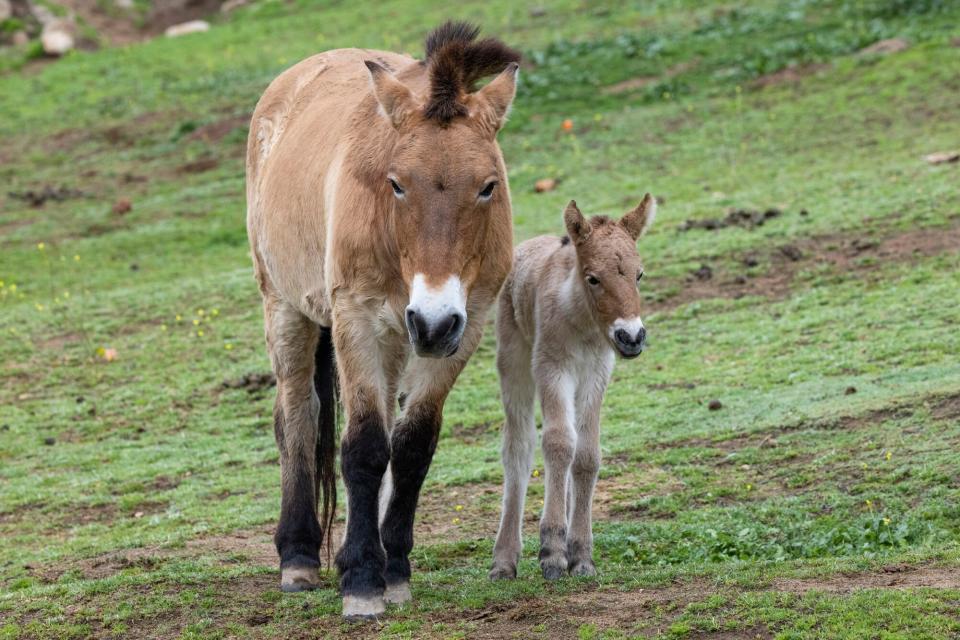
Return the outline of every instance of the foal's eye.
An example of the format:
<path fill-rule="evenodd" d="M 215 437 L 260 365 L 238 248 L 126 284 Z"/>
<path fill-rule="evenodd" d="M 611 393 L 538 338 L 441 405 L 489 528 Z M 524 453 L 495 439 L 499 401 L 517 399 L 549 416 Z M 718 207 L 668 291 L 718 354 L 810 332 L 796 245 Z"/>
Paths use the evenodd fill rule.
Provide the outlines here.
<path fill-rule="evenodd" d="M 497 184 L 497 181 L 490 181 L 479 193 L 479 198 L 483 200 L 489 199 L 492 195 Z"/>
<path fill-rule="evenodd" d="M 394 179 L 390 178 L 389 181 L 393 190 L 394 194 L 399 197 L 404 195 L 405 193 L 404 191 Z"/>
<path fill-rule="evenodd" d="M 595 276 L 591 274 L 586 275 L 586 280 L 591 286 L 595 286 L 599 284 L 599 279 Z"/>
<path fill-rule="evenodd" d="M 639 284 L 640 281 L 644 276 L 644 272 L 642 271 L 640 272 L 639 272 L 636 279 Z"/>

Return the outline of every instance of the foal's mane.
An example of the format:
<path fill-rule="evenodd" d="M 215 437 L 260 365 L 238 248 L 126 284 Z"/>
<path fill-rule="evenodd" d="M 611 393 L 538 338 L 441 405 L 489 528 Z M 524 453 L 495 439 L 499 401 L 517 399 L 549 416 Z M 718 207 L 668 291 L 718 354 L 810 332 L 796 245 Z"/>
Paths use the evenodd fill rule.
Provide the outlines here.
<path fill-rule="evenodd" d="M 477 39 L 479 28 L 466 22 L 449 21 L 434 30 L 427 36 L 425 45 L 426 55 L 424 62 L 429 67 L 430 85 L 430 96 L 425 109 L 425 117 L 447 125 L 455 116 L 467 115 L 467 108 L 461 101 L 462 95 L 473 91 L 475 83 L 484 77 L 501 71 L 509 64 L 520 60 L 521 54 L 495 38 Z"/>

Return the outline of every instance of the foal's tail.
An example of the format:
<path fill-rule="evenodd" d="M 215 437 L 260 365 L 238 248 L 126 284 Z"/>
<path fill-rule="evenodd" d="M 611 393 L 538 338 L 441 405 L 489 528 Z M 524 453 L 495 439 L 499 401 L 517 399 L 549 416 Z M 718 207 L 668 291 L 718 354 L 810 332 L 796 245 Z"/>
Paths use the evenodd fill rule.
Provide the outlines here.
<path fill-rule="evenodd" d="M 316 456 L 316 479 L 318 506 L 322 536 L 326 538 L 326 553 L 328 566 L 330 565 L 332 528 L 336 506 L 336 470 L 335 463 L 337 440 L 337 403 L 338 389 L 335 356 L 331 328 L 321 326 L 315 357 L 314 385 L 320 402 Z"/>

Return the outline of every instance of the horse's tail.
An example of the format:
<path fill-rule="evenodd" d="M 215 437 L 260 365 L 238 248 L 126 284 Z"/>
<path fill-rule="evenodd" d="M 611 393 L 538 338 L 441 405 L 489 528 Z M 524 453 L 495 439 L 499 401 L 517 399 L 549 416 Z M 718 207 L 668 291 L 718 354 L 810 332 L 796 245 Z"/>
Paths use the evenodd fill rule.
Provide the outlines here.
<path fill-rule="evenodd" d="M 315 365 L 314 384 L 320 403 L 316 457 L 316 480 L 318 507 L 321 529 L 321 536 L 326 538 L 325 546 L 328 566 L 330 566 L 332 529 L 336 507 L 336 482 L 337 412 L 338 389 L 335 356 L 331 328 L 321 326 L 318 343 L 315 354 Z"/>

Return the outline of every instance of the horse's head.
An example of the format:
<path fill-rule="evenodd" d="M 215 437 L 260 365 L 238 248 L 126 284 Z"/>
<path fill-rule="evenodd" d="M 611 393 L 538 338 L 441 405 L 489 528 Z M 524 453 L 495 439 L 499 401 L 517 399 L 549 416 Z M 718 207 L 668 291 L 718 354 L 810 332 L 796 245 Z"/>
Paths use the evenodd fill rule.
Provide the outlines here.
<path fill-rule="evenodd" d="M 445 357 L 457 352 L 467 320 L 467 298 L 482 269 L 485 249 L 498 238 L 509 237 L 510 203 L 506 175 L 496 135 L 505 120 L 515 92 L 518 54 L 492 38 L 473 43 L 477 30 L 455 24 L 442 27 L 427 41 L 427 65 L 429 81 L 427 95 L 421 96 L 379 64 L 366 62 L 381 115 L 388 119 L 397 133 L 380 189 L 388 190 L 394 206 L 391 228 L 396 235 L 401 271 L 410 295 L 404 318 L 411 343 L 419 356 Z M 471 92 L 474 81 L 498 70 L 500 75 L 481 89 Z"/>
<path fill-rule="evenodd" d="M 564 221 L 569 235 L 576 249 L 578 277 L 582 279 L 590 307 L 601 330 L 621 356 L 631 358 L 640 354 L 645 346 L 646 331 L 640 317 L 641 303 L 638 285 L 643 275 L 643 269 L 636 247 L 637 240 L 649 227 L 655 215 L 656 203 L 650 194 L 646 194 L 642 202 L 617 222 L 600 215 L 586 220 L 573 200 L 569 203 L 564 213 Z"/>

